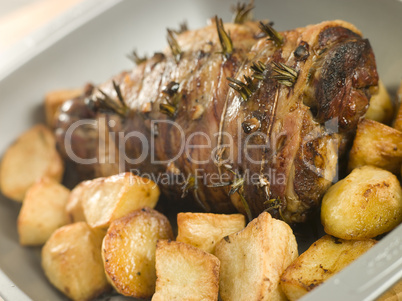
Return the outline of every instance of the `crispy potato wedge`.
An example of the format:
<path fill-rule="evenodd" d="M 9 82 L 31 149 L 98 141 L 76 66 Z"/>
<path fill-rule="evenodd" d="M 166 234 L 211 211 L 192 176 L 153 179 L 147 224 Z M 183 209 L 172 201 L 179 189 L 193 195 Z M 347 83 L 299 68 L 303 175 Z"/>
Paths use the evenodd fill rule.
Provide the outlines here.
<path fill-rule="evenodd" d="M 324 196 L 321 208 L 321 219 L 325 232 L 336 237 L 344 239 L 355 239 L 359 240 L 363 239 L 372 238 L 391 230 L 402 222 L 402 190 L 399 182 L 395 175 L 385 170 L 371 166 L 364 166 L 353 170 L 347 177 L 333 185 Z"/>
<path fill-rule="evenodd" d="M 102 253 L 106 274 L 110 282 L 118 292 L 126 296 L 131 296 L 137 298 L 150 298 L 153 294 L 155 290 L 156 273 L 155 270 L 155 252 L 157 240 L 162 239 L 172 239 L 173 237 L 171 226 L 167 218 L 159 212 L 149 208 L 144 208 L 135 211 L 126 216 L 112 222 L 103 241 Z"/>
<path fill-rule="evenodd" d="M 91 181 L 84 181 L 79 184 L 72 190 L 67 202 L 66 207 L 66 211 L 71 221 L 74 222 L 86 221 L 84 212 L 82 204 L 83 193 L 85 192 L 85 187 L 87 184 L 88 186 Z"/>
<path fill-rule="evenodd" d="M 389 124 L 392 120 L 394 116 L 395 107 L 393 101 L 392 101 L 388 92 L 382 81 L 380 79 L 378 86 L 378 92 L 372 96 L 370 100 L 370 104 L 365 116 L 366 119 L 374 120 L 385 124 Z"/>
<path fill-rule="evenodd" d="M 283 272 L 288 266 L 298 255 L 296 240 L 291 228 L 285 223 L 279 220 L 272 218 L 269 213 L 263 212 L 255 219 L 250 222 L 244 230 L 227 236 L 218 243 L 215 250 L 215 254 L 221 262 L 220 279 L 220 295 L 223 301 L 230 300 L 286 300 L 279 284 L 280 277 Z"/>
<path fill-rule="evenodd" d="M 56 143 L 54 135 L 48 128 L 43 125 L 37 125 L 32 128 L 20 136 L 7 150 L 2 160 L 0 170 L 0 186 L 3 194 L 12 199 L 18 201 L 23 201 L 26 192 L 35 182 L 41 178 L 46 177 L 53 179 L 60 182 L 64 172 L 64 164 L 56 149 Z"/>
<path fill-rule="evenodd" d="M 107 228 L 112 221 L 126 215 L 132 211 L 145 207 L 154 208 L 157 202 L 160 194 L 158 186 L 151 180 L 136 176 L 131 173 L 124 173 L 112 176 L 105 178 L 98 178 L 87 183 L 83 186 L 81 203 L 84 211 L 85 219 L 90 226 L 94 228 L 98 227 Z"/>
<path fill-rule="evenodd" d="M 241 214 L 234 214 L 230 215 L 205 213 L 193 213 L 187 212 L 177 214 L 178 234 L 176 240 L 190 244 L 205 251 L 214 254 L 215 246 L 223 237 L 241 230 L 245 227 L 245 217 Z"/>
<path fill-rule="evenodd" d="M 69 190 L 57 182 L 51 179 L 43 178 L 36 183 L 28 190 L 18 217 L 17 225 L 19 236 L 20 245 L 33 246 L 44 244 L 54 231 L 62 226 L 68 224 L 70 220 L 65 210 L 65 207 L 70 194 Z"/>
<path fill-rule="evenodd" d="M 353 145 L 349 155 L 349 170 L 366 165 L 373 165 L 390 171 L 396 174 L 399 174 L 402 162 L 402 132 L 385 125 L 372 120 L 366 120 L 366 119 L 359 123 Z"/>
<path fill-rule="evenodd" d="M 402 131 L 402 93 L 402 80 L 401 83 L 397 93 L 398 102 L 399 108 L 394 121 L 393 127 L 398 130 L 401 131 Z"/>
<path fill-rule="evenodd" d="M 42 252 L 42 266 L 47 277 L 53 285 L 71 299 L 76 300 L 89 300 L 110 289 L 110 285 L 107 281 L 103 266 L 101 254 L 101 247 L 104 231 L 91 229 L 85 222 L 79 222 L 62 227 L 55 231 L 43 247 Z"/>
<path fill-rule="evenodd" d="M 153 301 L 166 300 L 209 301 L 214 301 L 218 300 L 219 286 L 219 273 L 220 263 L 217 257 L 191 245 L 181 242 L 165 240 L 159 240 L 157 244 L 156 253 L 156 270 L 157 276 L 156 291 L 152 299 Z"/>
<path fill-rule="evenodd" d="M 83 89 L 64 89 L 62 90 L 56 90 L 48 92 L 45 96 L 45 107 L 46 123 L 49 127 L 53 128 L 55 124 L 56 117 L 56 113 L 62 104 L 67 100 L 75 98 L 79 96 L 83 93 Z"/>
<path fill-rule="evenodd" d="M 376 241 L 371 239 L 359 241 L 351 241 L 339 239 L 326 235 L 311 245 L 309 249 L 299 256 L 284 272 L 281 277 L 281 286 L 288 299 L 291 301 L 297 300 L 310 291 L 344 268 L 374 245 Z"/>

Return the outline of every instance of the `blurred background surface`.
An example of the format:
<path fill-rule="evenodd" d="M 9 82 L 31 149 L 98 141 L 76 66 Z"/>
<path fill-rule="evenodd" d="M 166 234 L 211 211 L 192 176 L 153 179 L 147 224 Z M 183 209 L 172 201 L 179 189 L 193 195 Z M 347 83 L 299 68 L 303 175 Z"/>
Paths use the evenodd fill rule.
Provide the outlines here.
<path fill-rule="evenodd" d="M 48 0 L 0 0 L 0 53 L 26 37 L 33 32 L 44 26 L 49 22 L 54 19 L 65 11 L 84 0 L 64 0 L 60 1 Z"/>

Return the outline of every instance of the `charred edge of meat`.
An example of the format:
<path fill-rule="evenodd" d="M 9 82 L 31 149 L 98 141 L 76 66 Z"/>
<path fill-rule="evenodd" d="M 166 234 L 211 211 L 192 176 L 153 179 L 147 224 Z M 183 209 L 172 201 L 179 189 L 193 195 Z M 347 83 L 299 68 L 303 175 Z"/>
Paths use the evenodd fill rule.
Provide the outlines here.
<path fill-rule="evenodd" d="M 336 27 L 329 27 L 321 31 L 318 38 L 318 45 L 320 49 L 324 49 L 327 46 L 336 42 L 343 40 L 352 38 L 359 39 L 361 38 L 358 34 L 344 27 L 338 26 L 334 26 Z"/>
<path fill-rule="evenodd" d="M 372 85 L 376 85 L 378 81 L 378 75 L 376 70 L 372 68 L 364 68 L 367 63 L 374 64 L 374 58 L 368 40 L 360 40 L 348 40 L 339 43 L 334 46 L 326 53 L 324 62 L 320 72 L 316 72 L 314 81 L 315 94 L 315 98 L 317 102 L 317 120 L 322 123 L 333 118 L 338 118 L 341 131 L 350 128 L 354 128 L 359 120 L 361 115 L 367 110 L 369 102 L 369 94 L 368 87 Z M 358 112 L 362 114 L 355 114 Z M 367 62 L 372 61 L 373 63 Z"/>

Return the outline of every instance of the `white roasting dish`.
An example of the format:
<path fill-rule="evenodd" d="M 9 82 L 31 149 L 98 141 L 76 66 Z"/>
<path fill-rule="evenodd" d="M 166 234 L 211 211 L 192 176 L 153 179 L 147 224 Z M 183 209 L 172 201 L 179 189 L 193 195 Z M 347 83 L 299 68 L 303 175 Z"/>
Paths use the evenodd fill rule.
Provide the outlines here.
<path fill-rule="evenodd" d="M 7 147 L 25 130 L 44 119 L 42 103 L 44 94 L 50 90 L 80 87 L 88 82 L 99 83 L 120 72 L 133 66 L 126 56 L 135 48 L 139 54 L 150 54 L 166 47 L 166 27 L 175 28 L 185 19 L 190 28 L 197 28 L 205 25 L 208 18 L 218 15 L 225 21 L 231 20 L 231 8 L 237 1 L 199 0 L 195 1 L 175 0 L 164 1 L 126 0 L 87 0 L 82 3 L 0 55 L 0 126 L 1 132 L 0 155 L 4 154 Z M 274 21 L 276 30 L 284 30 L 332 19 L 343 19 L 356 25 L 370 41 L 375 52 L 380 76 L 390 92 L 394 94 L 402 77 L 402 2 L 397 0 L 270 0 L 256 1 L 254 14 L 257 19 L 269 19 Z M 402 224 L 369 251 L 348 267 L 306 296 L 302 300 L 374 300 L 402 277 Z M 40 248 L 28 248 L 19 246 L 16 223 L 20 205 L 0 195 L 0 297 L 7 301 L 42 300 L 67 300 L 46 279 L 40 265 Z M 121 296 L 108 296 L 109 300 L 129 300 Z"/>

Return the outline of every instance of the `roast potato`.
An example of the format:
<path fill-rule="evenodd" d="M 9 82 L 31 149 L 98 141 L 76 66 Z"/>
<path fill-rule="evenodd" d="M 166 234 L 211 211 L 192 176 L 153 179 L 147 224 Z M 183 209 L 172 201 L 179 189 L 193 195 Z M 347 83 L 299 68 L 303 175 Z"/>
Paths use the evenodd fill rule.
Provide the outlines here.
<path fill-rule="evenodd" d="M 380 80 L 378 85 L 378 89 L 377 93 L 372 96 L 370 100 L 370 104 L 365 116 L 365 118 L 377 121 L 382 123 L 389 124 L 392 120 L 394 116 L 394 111 L 395 109 L 393 101 L 392 101 L 388 92 L 382 81 Z"/>
<path fill-rule="evenodd" d="M 177 215 L 178 233 L 176 240 L 190 244 L 207 252 L 214 253 L 215 245 L 225 236 L 241 230 L 245 227 L 245 217 L 240 214 L 224 215 L 226 214 L 198 213 L 192 213 L 189 212 L 185 213 L 180 213 Z"/>
<path fill-rule="evenodd" d="M 98 227 L 106 229 L 112 221 L 126 215 L 132 211 L 139 209 L 146 206 L 153 208 L 157 203 L 160 193 L 159 187 L 151 180 L 139 177 L 128 172 L 104 178 L 99 178 L 84 184 L 81 193 L 82 198 L 81 200 L 85 218 L 88 224 L 93 228 Z"/>
<path fill-rule="evenodd" d="M 74 98 L 79 96 L 83 93 L 83 89 L 63 89 L 61 90 L 56 90 L 48 92 L 45 96 L 45 107 L 46 123 L 49 127 L 53 128 L 55 123 L 56 117 L 56 113 L 61 105 L 66 101 Z"/>
<path fill-rule="evenodd" d="M 162 239 L 173 239 L 172 230 L 169 221 L 165 216 L 154 210 L 148 208 L 144 208 L 133 212 L 126 216 L 112 222 L 103 241 L 102 254 L 106 274 L 110 282 L 118 292 L 124 295 L 139 298 L 150 298 L 153 294 L 155 290 L 156 273 L 155 270 L 155 252 L 157 240 Z"/>
<path fill-rule="evenodd" d="M 326 235 L 318 240 L 309 247 L 309 249 L 299 256 L 285 271 L 281 277 L 281 286 L 284 293 L 290 301 L 297 300 L 310 291 L 344 268 L 374 245 L 376 241 L 371 239 L 359 241 L 352 241 L 339 239 Z"/>
<path fill-rule="evenodd" d="M 321 219 L 325 232 L 338 238 L 359 240 L 363 239 L 372 238 L 391 230 L 399 224 L 402 220 L 402 190 L 399 182 L 395 175 L 385 170 L 371 166 L 365 166 L 354 169 L 347 177 L 333 185 L 324 196 L 321 208 Z"/>
<path fill-rule="evenodd" d="M 89 191 L 84 187 L 90 184 L 92 182 L 90 181 L 84 181 L 79 184 L 72 190 L 67 202 L 66 207 L 66 211 L 69 216 L 70 220 L 73 222 L 86 221 L 84 211 L 82 205 L 82 201 L 83 195 L 85 191 Z"/>
<path fill-rule="evenodd" d="M 355 139 L 349 157 L 349 170 L 366 165 L 373 165 L 390 171 L 396 174 L 399 174 L 402 162 L 402 132 L 390 127 L 372 120 L 367 120 L 365 119 L 359 123 L 357 130 Z"/>
<path fill-rule="evenodd" d="M 32 246 L 44 244 L 54 231 L 62 226 L 68 224 L 70 220 L 66 212 L 65 207 L 70 194 L 69 190 L 57 182 L 52 179 L 47 178 L 43 178 L 33 185 L 27 192 L 21 209 L 18 218 L 17 224 L 19 239 L 21 245 Z"/>
<path fill-rule="evenodd" d="M 104 231 L 91 229 L 85 222 L 79 222 L 62 227 L 55 231 L 43 247 L 42 252 L 42 266 L 47 277 L 52 284 L 72 300 L 89 300 L 96 297 L 102 293 L 109 290 L 110 286 L 105 275 L 101 254 L 101 247 Z"/>
<path fill-rule="evenodd" d="M 60 183 L 64 172 L 64 164 L 56 149 L 56 143 L 54 135 L 48 128 L 43 125 L 37 125 L 32 128 L 20 136 L 7 150 L 2 160 L 0 170 L 0 186 L 3 194 L 9 198 L 18 201 L 23 201 L 26 192 L 35 182 L 41 178 L 46 177 L 53 179 Z"/>
<path fill-rule="evenodd" d="M 283 272 L 288 266 L 298 255 L 296 239 L 289 225 L 279 220 L 272 218 L 269 213 L 263 212 L 255 219 L 250 222 L 244 230 L 224 237 L 217 245 L 215 250 L 215 254 L 221 262 L 220 279 L 220 296 L 223 301 L 230 300 L 246 300 L 250 301 L 265 300 L 286 300 L 279 284 L 280 277 Z"/>
<path fill-rule="evenodd" d="M 402 296 L 402 280 L 401 280 L 398 282 L 389 289 L 382 295 L 378 299 L 377 301 L 400 301 Z"/>
<path fill-rule="evenodd" d="M 156 290 L 152 299 L 153 301 L 166 300 L 209 301 L 214 301 L 218 300 L 219 284 L 219 274 L 220 262 L 216 257 L 206 252 L 191 245 L 182 242 L 163 240 L 157 242 L 156 257 L 156 271 L 157 275 Z"/>
<path fill-rule="evenodd" d="M 393 127 L 398 130 L 401 131 L 402 131 L 402 104 L 401 106 L 402 100 L 402 80 L 401 83 L 397 93 L 398 102 L 399 108 L 394 121 Z"/>

